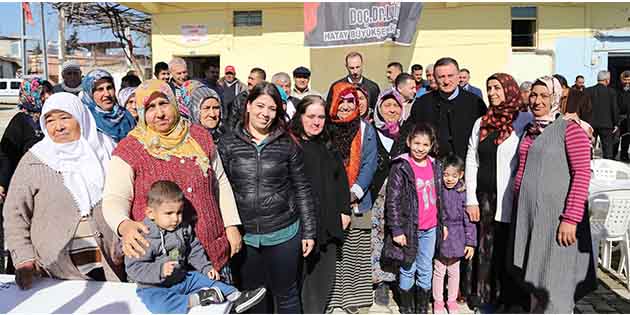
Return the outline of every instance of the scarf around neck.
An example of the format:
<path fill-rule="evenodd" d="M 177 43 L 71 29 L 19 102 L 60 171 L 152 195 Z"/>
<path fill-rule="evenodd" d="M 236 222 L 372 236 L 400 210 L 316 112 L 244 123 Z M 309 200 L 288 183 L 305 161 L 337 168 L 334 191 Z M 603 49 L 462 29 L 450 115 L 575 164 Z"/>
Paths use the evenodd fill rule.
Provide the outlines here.
<path fill-rule="evenodd" d="M 113 81 L 113 77 L 107 71 L 100 69 L 96 69 L 89 72 L 83 79 L 82 85 L 83 89 L 82 100 L 83 104 L 87 107 L 93 116 L 96 122 L 97 129 L 109 136 L 116 142 L 122 140 L 136 124 L 135 120 L 131 114 L 124 108 L 119 105 L 114 95 L 114 105 L 111 111 L 105 111 L 98 107 L 93 97 L 94 91 L 97 81 L 104 79 Z"/>
<path fill-rule="evenodd" d="M 333 144 L 340 153 L 346 169 L 349 185 L 352 186 L 355 182 L 359 173 L 361 162 L 361 157 L 362 139 L 360 129 L 361 123 L 357 92 L 353 85 L 347 82 L 338 82 L 333 88 L 332 101 L 329 116 L 332 122 L 329 126 L 331 133 L 335 135 L 331 140 Z M 343 120 L 337 116 L 342 97 L 348 94 L 354 95 L 355 109 L 351 114 Z"/>

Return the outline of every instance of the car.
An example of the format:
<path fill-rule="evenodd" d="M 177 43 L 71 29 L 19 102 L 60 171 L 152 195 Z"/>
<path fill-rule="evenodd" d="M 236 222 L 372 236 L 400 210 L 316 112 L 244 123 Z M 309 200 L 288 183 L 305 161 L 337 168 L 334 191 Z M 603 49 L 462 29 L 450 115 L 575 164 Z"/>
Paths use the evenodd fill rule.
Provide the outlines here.
<path fill-rule="evenodd" d="M 20 79 L 0 79 L 0 104 L 17 104 L 18 100 L 19 92 L 21 81 Z"/>

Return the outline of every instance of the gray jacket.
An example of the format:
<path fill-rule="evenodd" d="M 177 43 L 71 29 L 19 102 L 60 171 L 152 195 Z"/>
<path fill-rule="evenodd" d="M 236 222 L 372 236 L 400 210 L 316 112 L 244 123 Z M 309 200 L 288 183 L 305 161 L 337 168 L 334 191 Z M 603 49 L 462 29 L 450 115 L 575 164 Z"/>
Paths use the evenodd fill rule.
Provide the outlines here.
<path fill-rule="evenodd" d="M 149 243 L 149 247 L 144 255 L 139 258 L 125 256 L 125 265 L 127 273 L 129 279 L 140 284 L 142 286 L 154 286 L 169 287 L 184 280 L 188 270 L 193 269 L 204 274 L 211 270 L 212 266 L 206 255 L 205 251 L 198 240 L 195 236 L 192 228 L 189 224 L 183 223 L 174 231 L 167 231 L 160 228 L 151 220 L 147 217 L 143 221 L 150 231 L 146 238 Z M 164 278 L 162 274 L 162 268 L 164 263 L 169 261 L 178 261 L 179 263 L 172 275 Z"/>

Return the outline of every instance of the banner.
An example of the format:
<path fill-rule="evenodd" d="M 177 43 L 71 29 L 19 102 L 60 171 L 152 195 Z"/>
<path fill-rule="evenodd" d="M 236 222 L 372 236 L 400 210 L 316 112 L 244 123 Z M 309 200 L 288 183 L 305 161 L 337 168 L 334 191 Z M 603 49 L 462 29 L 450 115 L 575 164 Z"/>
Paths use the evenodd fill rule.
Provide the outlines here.
<path fill-rule="evenodd" d="M 414 36 L 422 8 L 422 3 L 414 2 L 356 2 L 348 3 L 324 2 L 322 3 L 304 3 L 304 38 L 305 46 L 312 47 L 335 47 L 352 45 L 381 43 L 387 40 L 403 45 L 410 45 Z"/>
<path fill-rule="evenodd" d="M 181 42 L 187 44 L 204 43 L 208 41 L 208 26 L 205 24 L 180 24 L 181 38 Z"/>

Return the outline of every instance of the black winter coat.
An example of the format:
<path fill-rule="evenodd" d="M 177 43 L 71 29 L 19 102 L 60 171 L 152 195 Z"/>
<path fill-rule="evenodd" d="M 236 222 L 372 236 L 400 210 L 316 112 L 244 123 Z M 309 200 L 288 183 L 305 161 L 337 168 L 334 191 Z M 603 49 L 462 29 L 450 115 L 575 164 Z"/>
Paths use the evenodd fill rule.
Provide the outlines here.
<path fill-rule="evenodd" d="M 301 221 L 302 239 L 316 239 L 317 225 L 311 187 L 304 174 L 303 155 L 301 150 L 285 130 L 276 130 L 269 135 L 264 146 L 259 152 L 256 145 L 240 126 L 225 134 L 218 145 L 220 154 L 228 177 L 232 185 L 240 217 L 246 233 L 261 234 L 271 233 L 291 225 L 299 218 Z"/>
<path fill-rule="evenodd" d="M 385 236 L 381 264 L 401 265 L 408 267 L 415 261 L 418 248 L 417 232 L 418 228 L 418 202 L 414 172 L 406 158 L 398 157 L 392 161 L 390 174 L 388 178 L 385 208 Z M 436 229 L 436 249 L 439 248 L 442 238 L 442 230 L 444 218 L 441 200 L 442 196 L 442 167 L 439 160 L 433 160 L 432 165 L 434 176 L 434 183 L 437 197 L 436 204 L 438 211 L 438 225 Z M 398 235 L 401 233 L 405 235 L 408 246 L 402 247 L 393 241 L 394 234 Z"/>
<path fill-rule="evenodd" d="M 31 122 L 28 122 L 33 118 L 27 114 L 19 111 L 10 121 L 4 133 L 0 142 L 0 186 L 4 187 L 6 193 L 12 176 L 19 162 L 23 156 L 33 145 L 42 140 L 44 136 L 42 131 L 34 128 Z"/>
<path fill-rule="evenodd" d="M 619 115 L 619 109 L 617 105 L 617 96 L 615 90 L 600 83 L 596 85 L 585 89 L 585 93 L 591 98 L 592 108 L 592 117 L 591 126 L 594 128 L 614 128 L 620 122 Z"/>

